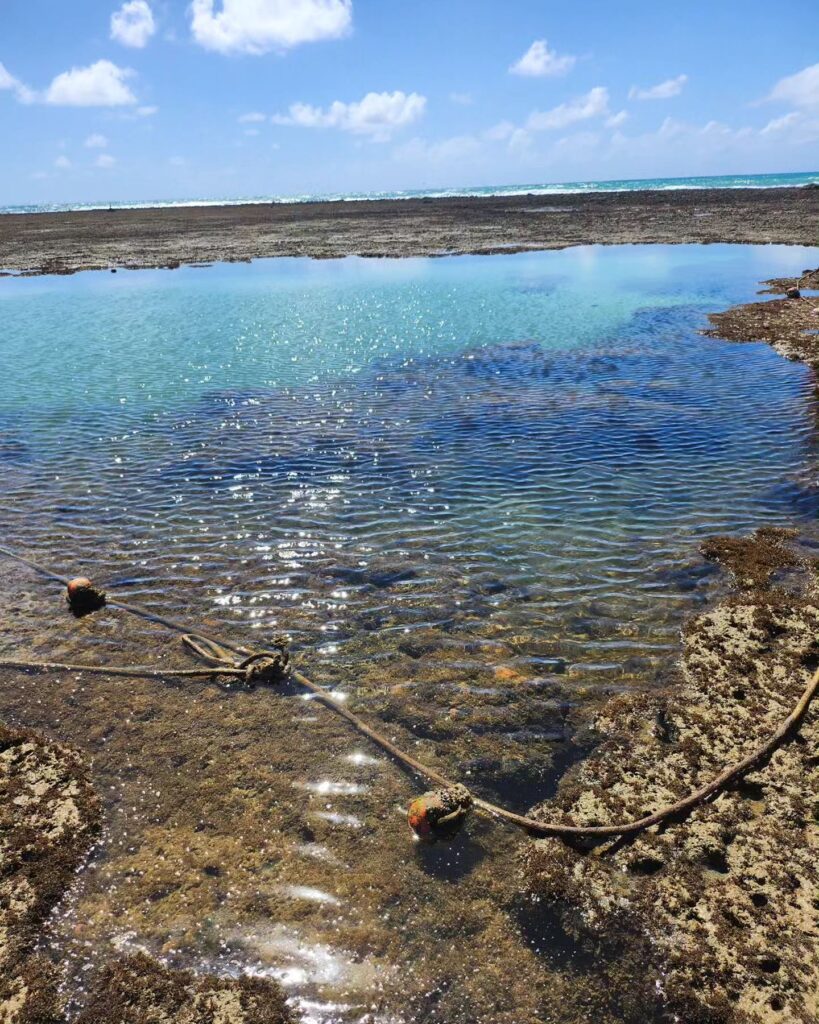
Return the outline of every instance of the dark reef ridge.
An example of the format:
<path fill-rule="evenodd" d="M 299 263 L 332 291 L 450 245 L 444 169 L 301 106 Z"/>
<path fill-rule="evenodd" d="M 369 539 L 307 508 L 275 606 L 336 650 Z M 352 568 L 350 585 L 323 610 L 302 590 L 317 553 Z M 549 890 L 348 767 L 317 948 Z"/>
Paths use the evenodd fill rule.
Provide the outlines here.
<path fill-rule="evenodd" d="M 586 244 L 684 243 L 814 244 L 819 236 L 819 190 L 803 188 L 719 189 L 620 192 L 550 196 L 548 207 L 539 195 L 217 206 L 0 215 L 0 270 L 28 275 L 67 274 L 90 269 L 164 267 L 280 256 L 331 258 L 353 255 L 376 257 L 437 256 L 456 254 L 488 254 L 553 249 Z"/>

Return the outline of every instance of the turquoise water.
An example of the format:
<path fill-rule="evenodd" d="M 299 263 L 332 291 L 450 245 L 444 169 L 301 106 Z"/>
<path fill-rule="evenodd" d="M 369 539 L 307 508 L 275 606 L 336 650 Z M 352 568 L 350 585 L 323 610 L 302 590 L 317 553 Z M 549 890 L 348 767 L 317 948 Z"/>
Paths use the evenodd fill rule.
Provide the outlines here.
<path fill-rule="evenodd" d="M 307 644 L 349 637 L 381 617 L 391 625 L 457 621 L 459 607 L 482 606 L 504 622 L 551 634 L 571 609 L 584 618 L 593 599 L 604 623 L 571 648 L 570 661 L 599 663 L 604 674 L 620 675 L 627 657 L 609 653 L 606 636 L 625 615 L 645 624 L 660 652 L 672 643 L 692 594 L 662 582 L 693 556 L 698 538 L 717 531 L 797 519 L 814 511 L 810 374 L 762 346 L 740 347 L 701 338 L 706 312 L 751 297 L 759 277 L 801 270 L 815 255 L 793 247 L 655 247 L 578 248 L 556 253 L 402 261 L 281 259 L 237 266 L 1 281 L 0 302 L 4 326 L 0 442 L 6 484 L 0 519 L 6 540 L 37 549 L 68 533 L 75 549 L 109 571 L 137 558 L 147 566 L 207 563 L 211 573 L 233 581 L 230 601 L 217 586 L 205 586 L 196 597 L 228 619 L 286 624 Z M 371 578 L 398 565 L 426 583 L 424 613 L 398 602 L 389 617 L 373 612 Z M 503 599 L 481 593 L 484 577 L 503 589 Z M 356 582 L 336 598 L 339 577 Z"/>
<path fill-rule="evenodd" d="M 715 577 L 697 552 L 700 540 L 714 533 L 813 521 L 818 510 L 815 381 L 807 367 L 783 360 L 766 345 L 734 345 L 701 337 L 708 313 L 754 297 L 757 280 L 817 265 L 817 250 L 767 246 L 625 246 L 501 256 L 395 260 L 269 260 L 243 265 L 0 280 L 0 468 L 0 542 L 63 570 L 86 572 L 117 594 L 241 640 L 287 630 L 303 668 L 395 739 L 484 796 L 523 810 L 553 793 L 563 771 L 588 749 L 590 719 L 610 693 L 668 682 L 684 621 L 714 596 Z M 247 970 L 281 980 L 313 1024 L 508 1023 L 496 1003 L 500 988 L 528 1020 L 586 1021 L 585 985 L 606 987 L 604 953 L 587 958 L 522 900 L 514 864 L 519 836 L 475 821 L 461 843 L 429 853 L 411 846 L 401 812 L 416 784 L 296 692 L 222 694 L 216 686 L 63 674 L 3 678 L 0 718 L 53 732 L 90 754 L 106 813 L 104 840 L 54 924 L 53 954 L 70 968 L 66 991 L 80 1004 L 89 972 L 114 950 L 148 949 L 174 963 L 232 974 Z M 8 609 L 0 625 L 0 654 L 190 665 L 162 631 L 106 613 L 75 624 L 48 586 L 17 570 L 3 577 Z"/>
<path fill-rule="evenodd" d="M 476 196 L 533 195 L 567 194 L 593 192 L 719 188 L 723 189 L 795 187 L 819 183 L 819 172 L 792 172 L 775 174 L 757 174 L 645 179 L 624 179 L 554 183 L 527 183 L 511 185 L 464 186 L 455 188 L 346 193 L 247 196 L 155 198 L 147 200 L 119 201 L 110 202 L 102 197 L 98 202 L 34 204 L 0 206 L 0 213 L 28 213 L 107 208 L 131 208 L 212 205 L 229 205 L 245 203 L 332 201 L 364 201 L 368 200 Z"/>

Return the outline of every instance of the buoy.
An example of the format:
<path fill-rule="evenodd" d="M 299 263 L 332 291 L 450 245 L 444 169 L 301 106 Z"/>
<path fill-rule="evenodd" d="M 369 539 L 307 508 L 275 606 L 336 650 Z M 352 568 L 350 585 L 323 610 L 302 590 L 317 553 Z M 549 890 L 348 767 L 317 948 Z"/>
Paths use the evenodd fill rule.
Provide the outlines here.
<path fill-rule="evenodd" d="M 462 826 L 472 806 L 472 796 L 464 785 L 456 784 L 454 786 L 426 793 L 412 801 L 408 810 L 408 822 L 413 831 L 422 842 L 431 843 L 453 839 Z"/>
<path fill-rule="evenodd" d="M 69 581 L 66 590 L 66 599 L 70 609 L 76 617 L 81 617 L 91 613 L 105 606 L 106 602 L 106 596 L 104 591 L 94 586 L 91 580 L 85 577 L 77 577 Z"/>

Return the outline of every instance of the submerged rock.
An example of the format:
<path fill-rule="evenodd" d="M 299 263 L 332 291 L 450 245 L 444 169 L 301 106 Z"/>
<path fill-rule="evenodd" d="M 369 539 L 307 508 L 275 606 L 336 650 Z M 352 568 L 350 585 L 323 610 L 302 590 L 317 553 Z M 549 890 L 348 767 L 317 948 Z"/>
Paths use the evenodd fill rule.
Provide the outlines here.
<path fill-rule="evenodd" d="M 212 978 L 198 978 L 191 972 L 169 970 L 147 956 L 140 954 L 112 963 L 97 978 L 89 1004 L 77 1019 L 76 1024 L 143 1024 L 147 1021 L 160 1021 L 164 1024 L 285 1024 L 294 1020 L 279 986 L 260 978 L 244 977 L 236 979 Z"/>
<path fill-rule="evenodd" d="M 0 725 L 0 1023 L 5 1024 L 59 1024 L 64 1020 L 59 989 L 60 976 L 53 963 L 35 950 L 45 919 L 64 894 L 99 829 L 101 805 L 92 788 L 87 765 L 77 752 L 29 732 L 12 730 Z M 148 956 L 140 955 L 107 965 L 92 987 L 89 1002 L 77 1020 L 83 1024 L 143 1024 L 148 1021 L 184 1024 L 285 1024 L 293 1020 L 278 983 L 261 979 L 215 979 L 166 969 Z"/>
<path fill-rule="evenodd" d="M 626 942 L 621 983 L 626 986 L 651 972 L 661 1004 L 679 1020 L 712 1024 L 815 1024 L 819 981 L 817 906 L 819 899 L 819 785 L 815 753 L 819 736 L 819 717 L 813 708 L 795 738 L 778 749 L 767 764 L 681 821 L 647 831 L 631 841 L 606 842 L 589 851 L 549 838 L 530 844 L 523 857 L 530 891 L 557 902 L 567 923 L 576 933 L 609 943 L 614 936 Z M 565 779 L 554 802 L 534 808 L 534 817 L 592 824 L 630 820 L 675 801 L 751 751 L 787 717 L 819 659 L 819 606 L 814 572 L 803 566 L 801 593 L 787 593 L 771 585 L 771 550 L 782 547 L 782 565 L 796 562 L 781 542 L 763 534 L 764 557 L 743 559 L 754 568 L 755 589 L 750 587 L 695 620 L 685 632 L 681 684 L 666 696 L 624 695 L 613 699 L 596 723 L 604 741 L 591 757 Z"/>
<path fill-rule="evenodd" d="M 55 1019 L 57 1012 L 57 995 L 53 969 L 39 956 L 32 953 L 43 921 L 63 894 L 98 829 L 100 805 L 92 789 L 86 767 L 79 755 L 66 747 L 54 744 L 30 732 L 14 731 L 0 725 L 0 1020 L 17 1024 Z"/>

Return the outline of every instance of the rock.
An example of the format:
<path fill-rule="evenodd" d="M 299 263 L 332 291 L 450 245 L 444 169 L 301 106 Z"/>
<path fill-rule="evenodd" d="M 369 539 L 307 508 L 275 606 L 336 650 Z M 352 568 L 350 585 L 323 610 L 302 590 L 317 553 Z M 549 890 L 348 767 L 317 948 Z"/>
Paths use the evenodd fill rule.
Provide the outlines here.
<path fill-rule="evenodd" d="M 791 299 L 800 299 L 801 295 L 800 289 L 796 287 L 791 287 L 786 292 L 786 298 Z"/>
<path fill-rule="evenodd" d="M 243 977 L 237 979 L 198 977 L 191 972 L 169 970 L 142 953 L 115 962 L 105 967 L 93 985 L 88 1004 L 76 1019 L 76 1024 L 144 1024 L 150 1020 L 167 1024 L 291 1024 L 294 1020 L 278 984 L 261 978 Z"/>
<path fill-rule="evenodd" d="M 767 763 L 684 819 L 632 838 L 580 849 L 553 839 L 538 840 L 524 849 L 524 868 L 531 894 L 553 901 L 569 930 L 603 944 L 620 942 L 616 956 L 623 969 L 618 984 L 627 992 L 644 978 L 656 978 L 663 1018 L 703 1024 L 814 1024 L 819 980 L 815 922 L 819 896 L 816 817 L 819 795 L 815 753 L 819 739 L 819 716 L 814 708 L 803 721 L 797 739 L 779 747 Z M 814 667 L 819 629 L 815 570 L 787 550 L 782 532 L 762 531 L 758 556 L 722 540 L 710 546 L 712 555 L 739 577 L 744 588 L 692 622 L 685 632 L 681 681 L 665 695 L 626 694 L 613 698 L 595 722 L 602 742 L 588 759 L 563 777 L 555 800 L 532 811 L 540 819 L 605 824 L 633 819 L 676 801 L 757 747 L 790 713 Z M 775 585 L 777 553 L 781 567 L 799 575 L 799 592 L 786 592 Z"/>

